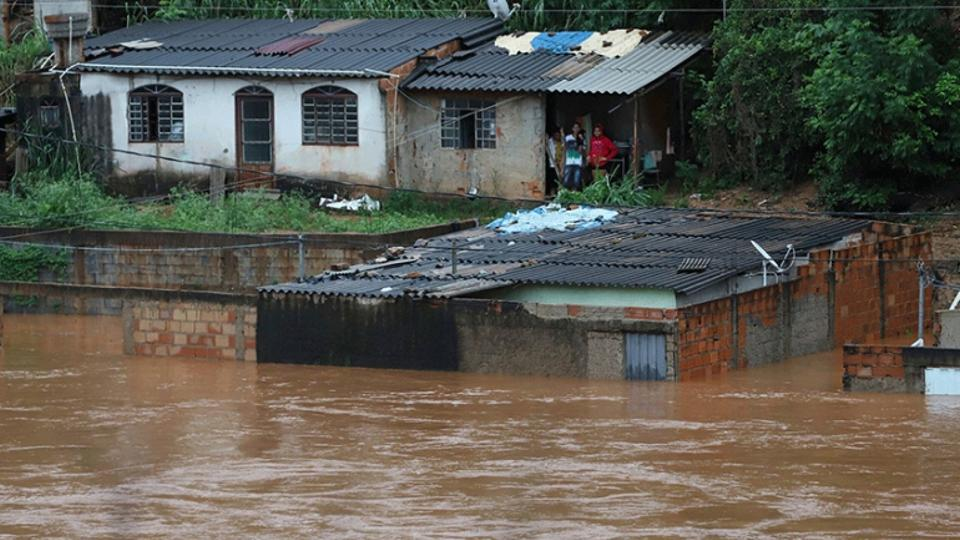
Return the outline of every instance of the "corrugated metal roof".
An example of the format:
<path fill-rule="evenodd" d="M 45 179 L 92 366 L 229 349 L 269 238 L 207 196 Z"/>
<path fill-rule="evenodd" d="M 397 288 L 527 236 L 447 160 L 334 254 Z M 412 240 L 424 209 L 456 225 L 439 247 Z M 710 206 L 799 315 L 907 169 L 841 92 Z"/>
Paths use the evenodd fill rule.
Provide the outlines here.
<path fill-rule="evenodd" d="M 491 44 L 477 50 L 459 54 L 424 70 L 422 75 L 405 83 L 406 89 L 417 90 L 523 92 L 569 93 L 632 94 L 656 82 L 689 60 L 709 44 L 707 36 L 700 34 L 667 32 L 648 37 L 629 53 L 617 58 L 608 58 L 598 55 L 559 54 L 542 51 L 509 55 L 507 51 Z"/>
<path fill-rule="evenodd" d="M 80 70 L 130 73 L 145 72 L 169 74 L 217 75 L 246 75 L 296 77 L 331 74 L 349 77 L 379 77 L 385 72 L 416 58 L 430 49 L 456 39 L 462 40 L 465 46 L 473 46 L 490 40 L 503 31 L 502 23 L 494 19 L 461 18 L 457 19 L 390 19 L 344 20 L 305 19 L 291 22 L 285 19 L 229 20 L 199 20 L 146 23 L 87 40 L 86 50 L 90 60 L 79 66 Z M 133 50 L 119 44 L 140 40 L 161 42 L 158 48 Z M 322 38 L 318 44 L 307 41 Z"/>
<path fill-rule="evenodd" d="M 756 240 L 775 257 L 783 256 L 789 243 L 801 252 L 833 243 L 870 227 L 869 221 L 826 218 L 788 218 L 738 215 L 670 209 L 639 209 L 618 216 L 615 221 L 587 231 L 545 232 L 502 236 L 488 230 L 472 230 L 420 241 L 404 253 L 404 258 L 380 264 L 356 266 L 345 272 L 333 272 L 314 277 L 309 283 L 283 284 L 261 288 L 263 292 L 378 297 L 452 297 L 473 292 L 520 284 L 671 289 L 682 294 L 692 293 L 745 272 L 759 269 L 760 259 L 749 241 Z M 710 259 L 698 272 L 681 271 L 681 264 L 689 259 Z M 457 257 L 457 274 L 453 275 L 450 265 L 455 241 Z"/>

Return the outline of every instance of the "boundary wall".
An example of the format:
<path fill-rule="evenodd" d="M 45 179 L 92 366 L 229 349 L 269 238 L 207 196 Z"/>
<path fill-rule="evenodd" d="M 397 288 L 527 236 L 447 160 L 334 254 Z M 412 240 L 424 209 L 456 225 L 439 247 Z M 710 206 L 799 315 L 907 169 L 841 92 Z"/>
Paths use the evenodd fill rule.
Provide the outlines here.
<path fill-rule="evenodd" d="M 680 358 L 678 372 L 679 380 L 714 376 L 727 371 L 829 350 L 841 344 L 853 342 L 867 342 L 915 333 L 918 325 L 919 279 L 916 264 L 908 261 L 931 258 L 930 233 L 919 233 L 862 244 L 843 249 L 815 251 L 810 254 L 809 264 L 800 266 L 795 280 L 679 309 L 678 322 Z M 926 290 L 926 305 L 932 305 L 932 288 Z M 925 324 L 929 328 L 933 310 L 927 310 Z"/>
<path fill-rule="evenodd" d="M 0 242 L 13 247 L 38 244 L 64 247 L 70 260 L 61 276 L 48 271 L 39 276 L 41 281 L 119 287 L 251 292 L 261 285 L 297 280 L 299 272 L 299 248 L 296 234 L 233 234 L 153 231 L 87 230 L 48 231 L 0 227 Z M 333 233 L 333 234 L 303 234 L 305 275 L 314 275 L 339 264 L 356 264 L 380 254 L 386 247 L 410 245 L 417 240 L 476 226 L 476 222 L 471 220 L 386 234 Z M 69 301 L 63 299 L 48 301 L 38 298 L 40 305 L 35 308 L 7 302 L 8 311 L 46 311 L 71 310 Z M 118 305 L 103 301 L 99 307 L 88 301 L 85 312 L 100 314 L 118 314 Z M 259 246 L 246 248 L 236 246 Z"/>
<path fill-rule="evenodd" d="M 255 294 L 120 287 L 111 287 L 45 283 L 0 282 L 0 297 L 29 296 L 52 294 L 74 305 L 98 305 L 105 302 L 118 306 L 123 325 L 123 348 L 125 354 L 153 357 L 179 357 L 256 361 L 256 298 Z M 2 331 L 2 316 L 0 316 L 0 331 Z"/>

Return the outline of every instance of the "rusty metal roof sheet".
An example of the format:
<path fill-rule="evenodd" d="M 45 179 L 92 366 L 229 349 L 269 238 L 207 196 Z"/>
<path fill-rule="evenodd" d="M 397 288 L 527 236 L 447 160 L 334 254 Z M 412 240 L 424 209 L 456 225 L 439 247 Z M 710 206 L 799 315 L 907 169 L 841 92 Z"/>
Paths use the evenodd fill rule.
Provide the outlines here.
<path fill-rule="evenodd" d="M 420 241 L 405 251 L 401 259 L 379 264 L 356 266 L 347 271 L 322 274 L 304 283 L 275 285 L 261 288 L 262 292 L 379 297 L 452 297 L 479 291 L 523 284 L 668 289 L 687 295 L 751 270 L 759 270 L 759 256 L 748 241 L 756 240 L 775 257 L 783 256 L 789 243 L 801 252 L 833 243 L 870 228 L 870 221 L 828 218 L 785 218 L 673 209 L 637 209 L 620 215 L 614 221 L 590 230 L 503 235 L 487 230 L 470 230 Z M 700 261 L 695 272 L 684 270 L 691 260 Z M 451 268 L 456 245 L 457 272 Z"/>
<path fill-rule="evenodd" d="M 412 90 L 572 93 L 629 95 L 655 83 L 691 59 L 710 44 L 708 37 L 702 34 L 666 32 L 647 37 L 634 49 L 621 57 L 608 58 L 598 55 L 557 54 L 539 50 L 531 52 L 511 55 L 505 50 L 490 44 L 478 50 L 456 55 L 424 70 L 421 75 L 406 82 L 405 87 Z"/>
<path fill-rule="evenodd" d="M 403 64 L 444 43 L 460 39 L 466 48 L 479 45 L 496 37 L 503 30 L 502 23 L 493 19 L 459 18 L 455 19 L 387 19 L 341 20 L 306 19 L 292 22 L 284 19 L 220 19 L 146 23 L 87 40 L 86 51 L 90 59 L 77 68 L 84 71 L 205 75 L 248 75 L 290 77 L 317 75 L 336 75 L 346 77 L 382 77 L 383 73 Z M 119 44 L 139 40 L 158 41 L 162 46 L 146 50 L 132 50 Z"/>

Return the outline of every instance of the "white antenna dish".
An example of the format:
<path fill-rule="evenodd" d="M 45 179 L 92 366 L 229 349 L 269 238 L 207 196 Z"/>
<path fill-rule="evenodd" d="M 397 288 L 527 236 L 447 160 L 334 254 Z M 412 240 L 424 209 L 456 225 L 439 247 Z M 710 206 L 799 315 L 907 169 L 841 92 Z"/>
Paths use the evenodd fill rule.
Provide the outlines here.
<path fill-rule="evenodd" d="M 513 14 L 521 6 L 518 4 L 513 4 L 512 9 L 507 0 L 487 0 L 488 7 L 494 17 L 504 22 L 508 21 Z"/>
<path fill-rule="evenodd" d="M 751 240 L 751 244 L 760 254 L 764 259 L 762 263 L 763 281 L 763 286 L 767 285 L 768 266 L 772 268 L 773 272 L 777 277 L 777 282 L 779 283 L 781 275 L 788 271 L 792 266 L 795 259 L 795 252 L 791 243 L 786 245 L 787 249 L 782 262 L 777 263 L 767 251 L 755 241 Z"/>

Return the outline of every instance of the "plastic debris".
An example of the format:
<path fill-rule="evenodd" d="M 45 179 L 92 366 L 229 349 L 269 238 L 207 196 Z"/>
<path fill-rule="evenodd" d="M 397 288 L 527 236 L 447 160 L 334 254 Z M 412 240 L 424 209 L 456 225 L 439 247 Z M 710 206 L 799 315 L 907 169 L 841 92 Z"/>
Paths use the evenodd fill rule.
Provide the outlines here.
<path fill-rule="evenodd" d="M 611 221 L 617 216 L 618 212 L 614 210 L 581 206 L 574 208 L 566 209 L 557 204 L 549 204 L 532 209 L 506 213 L 503 217 L 489 223 L 486 227 L 501 234 L 534 233 L 545 230 L 565 231 L 590 229 Z"/>
<path fill-rule="evenodd" d="M 374 212 L 380 210 L 381 206 L 380 202 L 372 198 L 369 195 L 365 194 L 360 197 L 355 199 L 339 199 L 336 194 L 331 198 L 321 198 L 319 202 L 319 207 L 337 210 L 341 210 L 354 212 L 363 211 L 369 211 Z"/>

